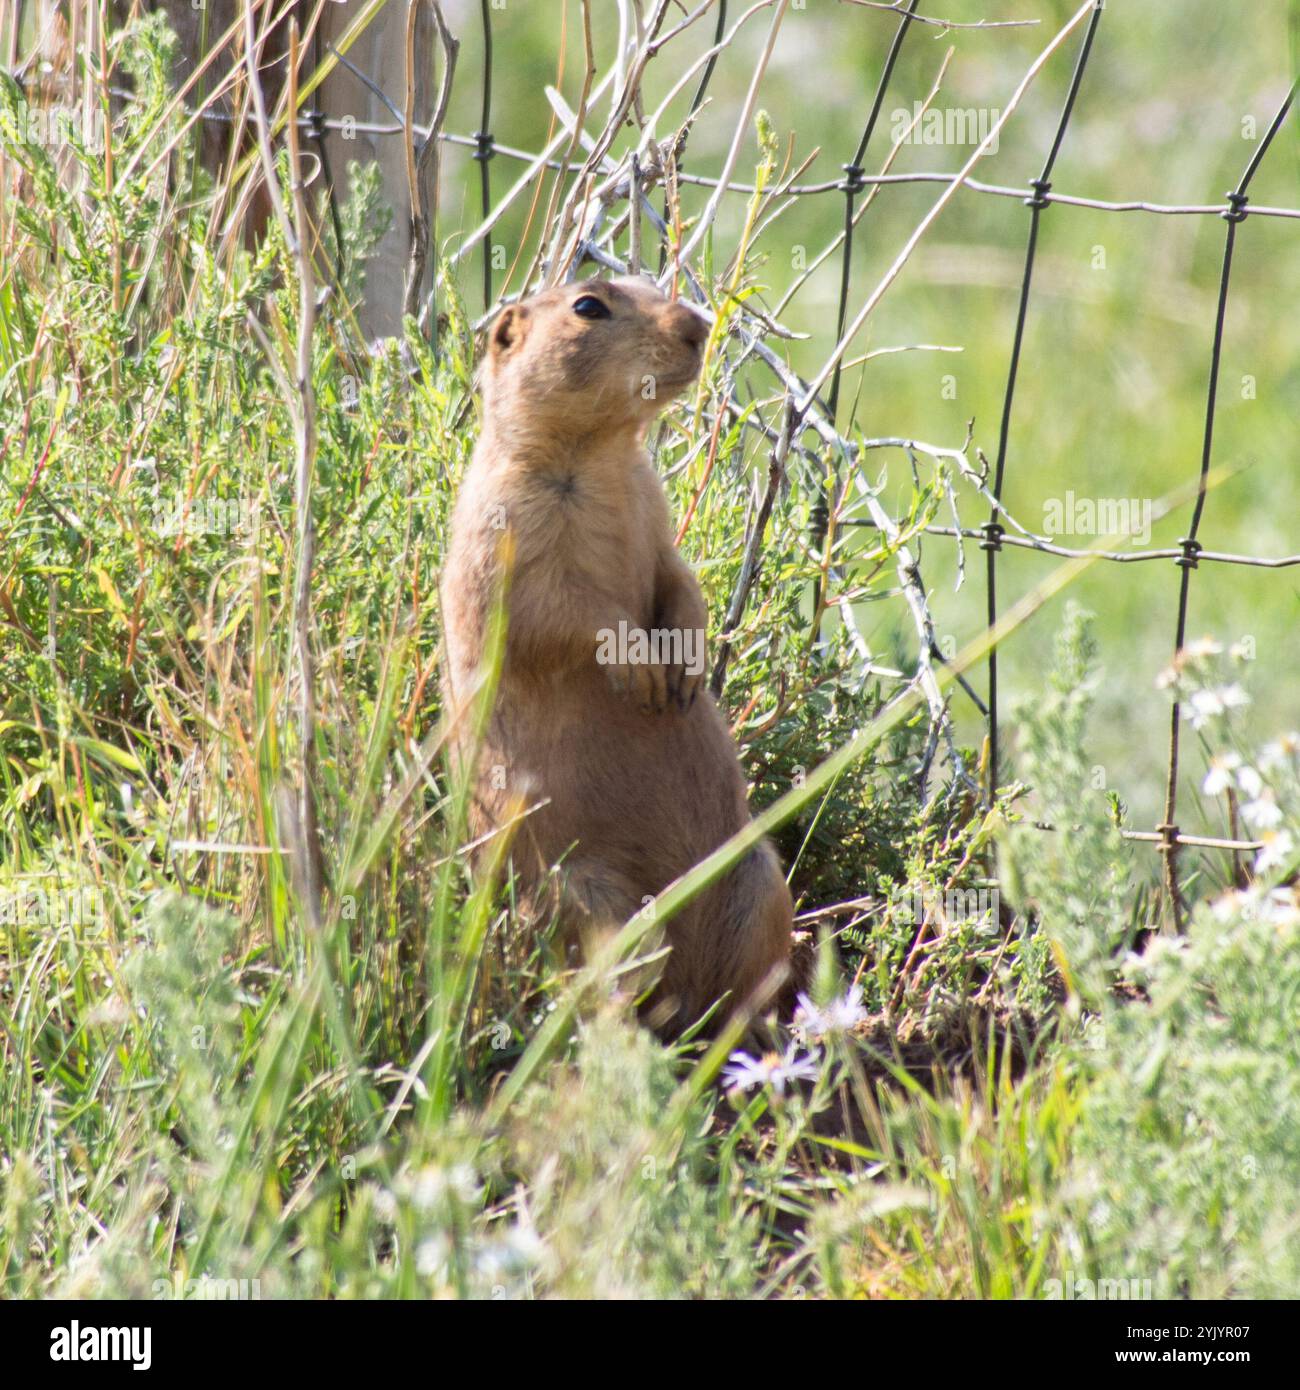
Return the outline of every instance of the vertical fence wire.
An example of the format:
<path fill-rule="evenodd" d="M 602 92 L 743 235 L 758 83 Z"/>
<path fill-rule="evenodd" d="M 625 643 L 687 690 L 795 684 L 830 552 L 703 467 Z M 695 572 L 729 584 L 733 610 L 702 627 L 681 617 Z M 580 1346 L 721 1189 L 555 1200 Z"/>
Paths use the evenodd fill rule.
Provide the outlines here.
<path fill-rule="evenodd" d="M 844 238 L 842 247 L 840 289 L 837 313 L 835 342 L 839 342 L 845 330 L 850 289 L 855 206 L 858 194 L 865 188 L 863 161 L 883 105 L 885 95 L 919 0 L 910 0 L 897 28 L 885 61 L 867 121 L 851 162 L 843 165 L 845 202 Z M 837 412 L 843 357 L 840 357 L 833 370 L 828 398 L 828 412 L 833 425 Z"/>
<path fill-rule="evenodd" d="M 988 520 L 981 529 L 984 535 L 979 545 L 986 555 L 987 624 L 991 631 L 997 622 L 996 556 L 1000 553 L 1003 531 L 998 504 L 1001 500 L 1014 395 L 1023 342 L 1041 212 L 1048 205 L 1051 175 L 1070 120 L 1103 7 L 1103 0 L 1098 0 L 1085 31 L 1051 147 L 1037 179 L 1031 180 L 1032 196 L 1025 200 L 1031 215 L 1018 308 L 1000 425 L 992 494 L 995 500 Z M 993 646 L 988 655 L 988 746 L 986 800 L 990 805 L 997 791 L 999 772 L 998 743 L 999 723 L 997 646 Z"/>
<path fill-rule="evenodd" d="M 491 109 L 493 54 L 492 28 L 490 12 L 491 0 L 481 0 L 481 9 L 484 51 L 483 64 L 483 89 L 480 128 L 475 134 L 476 149 L 473 158 L 479 163 L 482 218 L 486 222 L 491 212 L 491 182 L 489 164 L 495 153 L 495 143 L 491 128 Z M 485 312 L 491 308 L 493 301 L 491 236 L 483 238 L 483 291 Z"/>
<path fill-rule="evenodd" d="M 863 161 L 883 105 L 885 95 L 919 0 L 909 0 L 890 45 L 864 129 L 851 161 L 842 166 L 845 176 L 842 186 L 845 197 L 844 225 L 835 342 L 841 341 L 845 330 L 851 282 L 851 269 L 857 195 L 865 188 Z M 810 543 L 814 555 L 824 546 L 830 522 L 830 503 L 824 492 L 813 504 L 810 519 Z M 827 417 L 833 426 L 836 422 L 842 370 L 842 356 L 836 363 L 832 374 L 827 401 Z M 819 578 L 813 588 L 813 623 L 819 623 L 823 601 L 822 582 Z M 838 459 L 833 459 L 832 495 L 838 490 Z"/>
<path fill-rule="evenodd" d="M 1179 541 L 1182 553 L 1174 562 L 1181 568 L 1175 642 L 1175 658 L 1185 645 L 1191 571 L 1197 567 L 1201 545 L 1197 537 L 1205 505 L 1212 452 L 1218 383 L 1231 270 L 1237 229 L 1247 216 L 1248 187 L 1274 138 L 1286 119 L 1296 93 L 1296 84 L 1292 85 L 1235 189 L 1227 194 L 1229 208 L 1220 214 L 1227 222 L 1208 378 L 1206 412 L 1196 500 L 1188 534 Z M 1175 698 L 1171 712 L 1164 820 L 1157 828 L 1164 865 L 1164 892 L 1176 932 L 1182 929 L 1183 910 L 1178 875 L 1178 829 L 1176 821 L 1181 705 Z"/>

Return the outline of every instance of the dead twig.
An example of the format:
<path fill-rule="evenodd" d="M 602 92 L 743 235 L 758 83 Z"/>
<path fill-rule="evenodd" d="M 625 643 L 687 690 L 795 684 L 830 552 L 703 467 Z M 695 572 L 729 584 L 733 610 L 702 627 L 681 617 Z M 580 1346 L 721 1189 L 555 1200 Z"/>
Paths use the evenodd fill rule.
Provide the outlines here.
<path fill-rule="evenodd" d="M 245 51 L 259 153 L 269 196 L 299 288 L 296 350 L 292 380 L 285 382 L 283 370 L 278 371 L 293 425 L 295 446 L 294 496 L 296 519 L 295 567 L 293 584 L 292 643 L 298 667 L 297 720 L 301 765 L 295 820 L 289 842 L 300 846 L 295 872 L 310 927 L 318 934 L 323 921 L 322 902 L 324 876 L 314 783 L 316 758 L 315 672 L 311 638 L 310 587 L 315 555 L 315 535 L 311 499 L 316 451 L 316 405 L 311 374 L 316 311 L 315 282 L 307 247 L 309 226 L 302 183 L 297 121 L 288 123 L 289 168 L 293 203 L 292 216 L 284 204 L 271 144 L 270 129 L 259 71 L 261 45 L 254 31 L 252 0 L 245 0 Z M 296 110 L 299 40 L 296 17 L 291 17 L 289 32 L 290 61 L 288 74 L 290 110 Z"/>
<path fill-rule="evenodd" d="M 405 122 L 408 133 L 406 144 L 406 166 L 410 211 L 410 243 L 404 293 L 403 311 L 405 316 L 419 318 L 419 303 L 437 218 L 440 155 L 438 138 L 446 117 L 460 43 L 451 33 L 445 21 L 439 0 L 428 0 L 444 57 L 441 85 L 429 129 L 417 150 L 411 134 L 414 130 L 414 107 L 416 91 L 414 57 L 418 13 L 423 0 L 408 0 L 406 28 L 406 89 Z M 430 315 L 430 334 L 436 340 L 436 315 Z"/>

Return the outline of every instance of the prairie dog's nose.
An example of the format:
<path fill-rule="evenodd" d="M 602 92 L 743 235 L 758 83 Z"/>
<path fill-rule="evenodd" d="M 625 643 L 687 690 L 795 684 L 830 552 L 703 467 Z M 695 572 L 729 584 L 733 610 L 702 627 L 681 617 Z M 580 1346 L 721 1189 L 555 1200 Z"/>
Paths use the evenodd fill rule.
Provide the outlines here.
<path fill-rule="evenodd" d="M 701 314 L 681 303 L 675 303 L 667 310 L 667 319 L 670 330 L 679 336 L 696 349 L 702 348 L 709 334 L 709 325 Z"/>

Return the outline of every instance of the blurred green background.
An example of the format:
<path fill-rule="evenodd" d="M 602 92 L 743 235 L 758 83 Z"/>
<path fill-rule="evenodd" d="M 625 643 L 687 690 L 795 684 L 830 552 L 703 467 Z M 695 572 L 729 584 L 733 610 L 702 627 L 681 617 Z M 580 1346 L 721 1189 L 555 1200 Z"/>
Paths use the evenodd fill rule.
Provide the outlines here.
<path fill-rule="evenodd" d="M 1058 206 L 1044 212 L 1008 453 L 1004 502 L 1027 528 L 1044 530 L 1044 502 L 1065 497 L 1157 499 L 1199 468 L 1212 330 L 1226 224 L 1219 218 L 1116 213 Z M 1156 5 L 1112 0 L 1105 10 L 1054 177 L 1055 191 L 1101 199 L 1214 204 L 1241 175 L 1291 82 L 1293 6 L 1261 0 L 1231 7 L 1205 0 Z M 840 407 L 869 435 L 906 435 L 957 446 L 975 419 L 973 444 L 994 458 L 1029 217 L 1021 202 L 963 190 L 937 222 L 847 355 L 903 343 L 945 343 L 963 352 L 881 356 L 845 375 Z M 1239 228 L 1224 345 L 1213 460 L 1243 469 L 1209 498 L 1200 536 L 1206 548 L 1271 556 L 1300 553 L 1296 420 L 1300 413 L 1300 221 L 1256 216 Z M 1105 674 L 1094 756 L 1140 828 L 1159 820 L 1169 704 L 1153 682 L 1172 654 L 1179 569 L 1161 561 L 1096 567 L 1074 590 L 1096 614 Z M 801 183 L 831 180 L 854 152 L 898 18 L 865 7 L 811 0 L 788 12 L 758 99 L 798 160 L 819 152 Z M 888 153 L 894 112 L 926 97 L 949 48 L 955 50 L 935 106 L 998 110 L 1074 7 L 1067 3 L 924 0 L 919 12 L 962 21 L 1037 18 L 1024 28 L 941 29 L 915 24 L 903 47 L 865 163 L 875 173 Z M 1256 641 L 1247 724 L 1262 738 L 1295 723 L 1300 571 L 1205 565 L 1193 575 L 1188 634 Z M 504 143 L 537 150 L 552 123 L 543 87 L 556 81 L 562 10 L 567 48 L 561 89 L 576 104 L 582 62 L 578 6 L 510 0 L 494 12 L 494 135 Z M 1041 73 L 975 177 L 1017 187 L 1036 176 L 1050 143 L 1083 28 Z M 687 149 L 687 171 L 719 171 L 771 16 L 758 12 L 722 57 Z M 882 189 L 855 234 L 850 315 L 875 285 L 942 186 L 910 185 Z M 798 200 L 764 232 L 766 304 L 775 304 L 794 277 L 798 246 L 810 261 L 841 228 L 844 197 L 833 193 Z M 965 587 L 956 593 L 953 542 L 930 537 L 921 556 L 941 635 L 963 646 L 984 624 L 983 555 L 968 545 Z M 814 372 L 833 341 L 840 262 L 833 256 L 788 307 L 782 321 L 810 338 L 785 345 L 797 371 Z M 477 130 L 482 35 L 478 5 L 447 7 L 462 48 L 449 129 Z M 1300 144 L 1293 110 L 1250 189 L 1254 203 L 1300 208 Z M 477 166 L 460 151 L 447 154 L 440 230 L 447 250 L 477 221 Z M 1001 663 L 1004 696 L 1032 690 L 1058 610 L 1048 606 L 1010 643 Z M 1056 562 L 1012 549 L 999 560 L 1003 609 Z M 907 145 L 892 170 L 958 170 L 970 146 Z M 872 648 L 909 652 L 908 632 L 879 604 L 862 618 Z M 872 466 L 891 468 L 886 505 L 905 506 L 912 472 L 899 452 L 877 452 Z M 731 195 L 720 214 L 717 246 L 734 246 L 746 199 Z M 594 31 L 598 64 L 617 40 L 616 7 L 600 6 Z M 1154 526 L 1153 547 L 1186 535 L 1189 505 Z M 1202 760 L 1193 745 L 1185 757 L 1183 807 L 1194 804 Z M 709 46 L 712 14 L 673 45 L 694 55 Z M 480 262 L 457 266 L 465 296 L 478 307 Z M 649 64 L 648 93 L 665 93 L 681 70 Z M 958 694 L 962 734 L 974 743 L 981 729 L 974 709 Z M 986 506 L 965 488 L 963 524 L 986 521 Z M 520 171 L 501 157 L 491 169 L 498 191 Z M 750 136 L 736 178 L 751 178 L 757 142 Z M 524 221 L 507 221 L 500 238 L 512 255 Z M 708 189 L 684 189 L 687 207 L 703 207 Z M 1062 544 L 1088 546 L 1091 538 L 1061 535 Z"/>
<path fill-rule="evenodd" d="M 1156 499 L 1198 471 L 1216 298 L 1226 225 L 1219 217 L 1117 213 L 1056 206 L 1044 212 L 1007 461 L 1005 504 L 1027 527 L 1042 531 L 1046 502 L 1076 497 Z M 1162 3 L 1108 2 L 1053 180 L 1055 191 L 1111 200 L 1212 204 L 1237 182 L 1286 92 L 1294 67 L 1294 6 L 1275 0 L 1229 5 L 1203 0 Z M 1030 214 L 1019 201 L 962 190 L 929 233 L 848 354 L 915 342 L 959 346 L 961 355 L 912 352 L 877 358 L 845 375 L 840 407 L 869 435 L 906 435 L 957 446 L 974 419 L 973 445 L 994 458 Z M 1200 537 L 1207 548 L 1272 556 L 1300 552 L 1298 468 L 1300 221 L 1254 216 L 1239 229 L 1224 343 L 1213 461 L 1243 470 L 1209 497 Z M 1153 682 L 1172 654 L 1179 573 L 1172 561 L 1097 566 L 1073 590 L 1097 615 L 1104 675 L 1094 759 L 1141 829 L 1160 820 L 1169 703 Z M 897 17 L 855 4 L 810 0 L 787 13 L 758 101 L 798 161 L 818 152 L 802 182 L 833 180 L 859 140 Z M 888 152 L 895 112 L 926 96 L 950 47 L 954 52 L 934 108 L 998 109 L 1075 6 L 1058 0 L 922 0 L 921 12 L 958 21 L 1036 19 L 1029 27 L 948 30 L 915 24 L 905 42 L 865 164 L 876 173 Z M 1245 671 L 1254 703 L 1241 719 L 1253 742 L 1295 725 L 1296 628 L 1300 615 L 1300 572 L 1204 564 L 1192 577 L 1188 635 L 1254 640 L 1257 658 Z M 578 5 L 511 0 L 492 12 L 495 45 L 492 129 L 500 142 L 537 150 L 552 127 L 543 86 L 555 82 L 563 36 L 562 92 L 575 105 L 581 84 L 582 40 Z M 1035 176 L 1048 148 L 1082 35 L 1082 26 L 1039 76 L 976 178 L 1019 187 Z M 760 10 L 721 59 L 686 154 L 688 172 L 718 172 L 772 14 Z M 856 231 L 850 318 L 942 189 L 932 184 L 883 188 Z M 844 198 L 833 192 L 795 200 L 761 237 L 763 302 L 774 305 L 791 282 L 800 253 L 811 261 L 840 229 Z M 984 624 L 983 555 L 968 544 L 966 584 L 956 593 L 954 543 L 936 536 L 923 544 L 923 570 L 941 635 L 959 648 Z M 796 370 L 813 373 L 833 342 L 839 256 L 822 266 L 781 317 L 808 340 L 784 344 Z M 478 128 L 482 50 L 480 6 L 461 0 L 445 7 L 462 46 L 448 129 L 469 134 Z M 447 252 L 478 222 L 478 170 L 465 151 L 449 149 L 444 166 L 440 239 Z M 1254 203 L 1300 208 L 1300 143 L 1294 110 L 1251 186 Z M 1001 664 L 1004 700 L 1033 691 L 1060 608 L 1052 604 L 1009 642 Z M 711 13 L 651 62 L 645 90 L 653 101 L 712 40 Z M 895 605 L 874 605 L 861 617 L 872 650 L 903 656 L 913 644 Z M 1057 562 L 1013 549 L 1000 557 L 1002 610 Z M 1185 739 L 1181 824 L 1222 832 L 1222 815 L 1196 809 L 1202 755 Z M 957 170 L 970 146 L 907 145 L 892 170 Z M 898 451 L 872 453 L 872 467 L 889 470 L 885 502 L 896 510 L 910 497 L 911 468 Z M 592 6 L 597 61 L 602 71 L 618 34 L 615 5 Z M 734 246 L 747 200 L 731 194 L 718 221 L 717 245 Z M 1186 532 L 1190 505 L 1155 526 L 1150 545 L 1170 545 Z M 455 271 L 469 304 L 481 306 L 478 252 Z M 527 197 L 496 235 L 513 261 L 522 233 Z M 955 697 L 963 739 L 977 742 L 981 724 L 969 700 Z M 491 168 L 497 194 L 518 176 L 521 166 L 499 157 Z M 987 506 L 963 488 L 963 525 L 983 523 Z M 752 178 L 758 143 L 748 132 L 736 179 Z M 695 87 L 692 79 L 659 136 L 670 136 Z M 702 208 L 708 190 L 686 188 L 686 207 Z M 1014 732 L 1007 724 L 1009 768 L 1014 770 Z M 1062 543 L 1088 546 L 1092 537 L 1062 536 Z"/>

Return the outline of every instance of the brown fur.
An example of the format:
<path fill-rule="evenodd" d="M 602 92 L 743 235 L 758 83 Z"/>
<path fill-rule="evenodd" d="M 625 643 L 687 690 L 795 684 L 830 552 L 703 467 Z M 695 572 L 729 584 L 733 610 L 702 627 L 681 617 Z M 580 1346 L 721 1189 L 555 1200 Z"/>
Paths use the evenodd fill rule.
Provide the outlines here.
<path fill-rule="evenodd" d="M 554 288 L 502 312 L 492 325 L 483 379 L 484 427 L 456 504 L 443 590 L 449 707 L 461 709 L 475 686 L 507 530 L 514 558 L 508 584 L 506 645 L 497 700 L 476 770 L 474 830 L 480 834 L 506 822 L 512 805 L 547 803 L 520 822 L 511 853 L 524 892 L 538 893 L 551 865 L 563 861 L 563 917 L 578 926 L 615 927 L 748 822 L 746 789 L 728 729 L 702 678 L 678 664 L 601 665 L 596 658 L 601 629 L 704 629 L 708 617 L 697 582 L 674 546 L 668 504 L 642 442 L 653 416 L 697 375 L 707 326 L 692 310 L 664 298 L 649 282 L 628 278 Z M 728 992 L 731 1007 L 764 1001 L 789 958 L 793 905 L 776 857 L 765 842 L 666 925 L 669 954 L 650 1015 L 659 1027 L 683 1027 Z M 590 321 L 572 309 L 584 294 L 599 297 L 611 317 Z M 458 746 L 464 755 L 468 738 L 461 720 Z"/>

